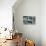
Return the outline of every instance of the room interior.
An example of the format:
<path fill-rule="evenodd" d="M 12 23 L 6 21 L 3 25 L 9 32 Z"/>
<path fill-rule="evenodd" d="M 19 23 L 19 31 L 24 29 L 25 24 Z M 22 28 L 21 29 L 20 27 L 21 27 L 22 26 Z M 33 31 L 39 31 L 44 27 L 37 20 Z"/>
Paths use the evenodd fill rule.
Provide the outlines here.
<path fill-rule="evenodd" d="M 46 5 L 46 1 L 44 0 L 14 0 L 10 1 L 12 0 L 6 0 L 8 1 L 4 0 L 5 1 L 1 0 L 0 3 L 0 46 L 46 46 L 46 35 L 45 37 L 46 33 L 46 27 L 45 29 L 46 25 L 46 9 L 45 11 Z M 44 6 L 44 7 L 43 8 L 43 6 Z M 3 14 L 2 15 L 2 13 L 3 13 Z"/>

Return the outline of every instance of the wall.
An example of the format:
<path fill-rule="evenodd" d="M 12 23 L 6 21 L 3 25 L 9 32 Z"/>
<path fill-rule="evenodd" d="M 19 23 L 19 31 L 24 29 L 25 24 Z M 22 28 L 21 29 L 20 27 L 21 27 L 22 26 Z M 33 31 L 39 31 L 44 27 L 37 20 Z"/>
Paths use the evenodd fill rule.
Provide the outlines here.
<path fill-rule="evenodd" d="M 41 19 L 41 34 L 42 42 L 42 46 L 46 46 L 46 0 L 42 0 L 41 3 L 41 16 L 42 14 Z"/>
<path fill-rule="evenodd" d="M 15 17 L 15 28 L 18 30 L 18 32 L 22 32 L 24 36 L 24 38 L 28 38 L 28 39 L 31 39 L 35 41 L 36 44 L 36 46 L 41 46 L 41 0 L 24 0 L 19 5 L 17 5 L 17 8 L 16 5 L 13 6 L 14 17 Z M 36 24 L 35 25 L 30 25 L 30 24 L 28 25 L 23 24 L 23 16 L 35 16 L 36 17 Z M 17 3 L 18 4 L 18 3 Z"/>
<path fill-rule="evenodd" d="M 6 27 L 10 29 L 12 28 L 12 8 L 13 4 L 17 1 L 15 0 L 0 0 L 0 27 Z"/>

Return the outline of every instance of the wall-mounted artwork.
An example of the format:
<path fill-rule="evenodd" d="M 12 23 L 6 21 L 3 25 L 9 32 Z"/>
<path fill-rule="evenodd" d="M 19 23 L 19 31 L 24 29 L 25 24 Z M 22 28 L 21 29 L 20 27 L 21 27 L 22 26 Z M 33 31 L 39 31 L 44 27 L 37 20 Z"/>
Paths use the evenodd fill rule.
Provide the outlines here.
<path fill-rule="evenodd" d="M 35 16 L 23 16 L 23 23 L 26 24 L 35 24 Z"/>

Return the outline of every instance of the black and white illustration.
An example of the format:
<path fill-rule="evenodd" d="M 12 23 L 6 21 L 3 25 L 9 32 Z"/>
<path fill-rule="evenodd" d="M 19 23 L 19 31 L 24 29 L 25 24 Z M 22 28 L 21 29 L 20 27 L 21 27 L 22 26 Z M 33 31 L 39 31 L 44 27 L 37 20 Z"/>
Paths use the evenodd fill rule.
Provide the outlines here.
<path fill-rule="evenodd" d="M 35 24 L 35 16 L 23 16 L 23 23 L 26 24 Z"/>

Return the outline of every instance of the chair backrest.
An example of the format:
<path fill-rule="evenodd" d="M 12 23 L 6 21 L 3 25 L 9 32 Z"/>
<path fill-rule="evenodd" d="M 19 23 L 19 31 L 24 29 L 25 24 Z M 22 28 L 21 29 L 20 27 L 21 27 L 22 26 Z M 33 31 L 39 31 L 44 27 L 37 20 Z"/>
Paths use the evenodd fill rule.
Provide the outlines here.
<path fill-rule="evenodd" d="M 21 46 L 22 44 L 22 33 L 15 33 L 15 38 L 16 46 Z"/>

